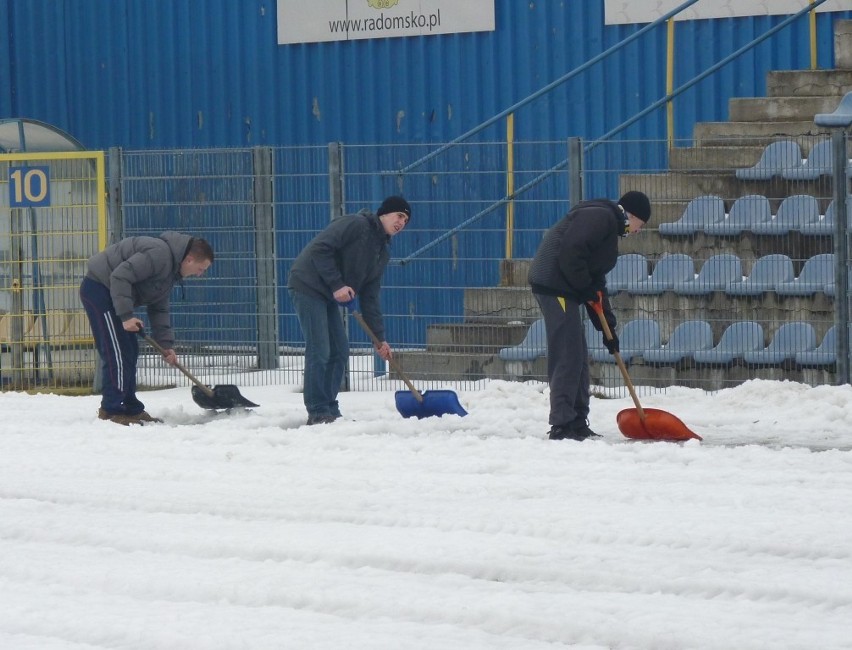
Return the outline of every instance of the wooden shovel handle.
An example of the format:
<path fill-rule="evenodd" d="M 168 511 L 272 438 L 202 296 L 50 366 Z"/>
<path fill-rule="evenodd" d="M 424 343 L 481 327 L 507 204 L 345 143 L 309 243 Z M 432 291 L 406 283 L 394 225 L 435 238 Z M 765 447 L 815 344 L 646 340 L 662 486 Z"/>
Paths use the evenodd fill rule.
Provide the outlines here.
<path fill-rule="evenodd" d="M 407 386 L 417 401 L 421 404 L 424 399 L 421 393 L 416 389 L 412 383 L 403 372 L 401 368 L 392 355 L 388 360 L 392 369 L 397 373 Z M 381 347 L 381 343 L 367 324 L 358 310 L 352 310 L 351 313 L 370 338 L 372 342 L 377 349 Z"/>
<path fill-rule="evenodd" d="M 626 367 L 619 352 L 614 352 L 613 355 L 626 383 L 629 392 L 638 412 L 641 421 L 645 421 L 646 415 L 640 403 L 633 384 L 630 378 Z M 597 300 L 587 302 L 595 312 L 600 322 L 607 341 L 612 341 L 614 337 L 605 316 L 603 309 L 603 299 L 602 292 L 598 291 L 598 295 Z"/>
<path fill-rule="evenodd" d="M 176 360 L 174 365 L 200 389 L 208 398 L 213 398 L 214 392 L 211 388 L 201 382 L 193 375 L 179 362 Z M 157 343 L 154 339 L 145 334 L 144 330 L 139 330 L 139 335 L 150 345 L 163 356 L 165 356 L 166 352 L 164 348 Z"/>

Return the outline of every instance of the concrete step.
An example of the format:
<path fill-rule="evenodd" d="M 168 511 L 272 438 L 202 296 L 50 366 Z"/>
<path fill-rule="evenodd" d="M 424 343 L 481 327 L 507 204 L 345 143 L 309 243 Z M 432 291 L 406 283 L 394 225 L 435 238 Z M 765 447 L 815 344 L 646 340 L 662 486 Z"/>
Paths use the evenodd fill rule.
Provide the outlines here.
<path fill-rule="evenodd" d="M 833 96 L 780 97 L 770 98 L 733 98 L 729 100 L 729 119 L 734 122 L 789 121 L 797 121 L 812 120 L 815 114 L 832 112 L 837 106 L 842 98 L 842 94 Z"/>
<path fill-rule="evenodd" d="M 735 169 L 753 166 L 759 159 L 766 146 L 741 142 L 736 145 L 722 146 L 680 147 L 671 149 L 669 153 L 669 167 L 673 172 L 694 173 L 704 173 L 715 170 L 730 172 Z"/>
<path fill-rule="evenodd" d="M 519 321 L 529 324 L 541 317 L 539 308 L 528 286 L 524 282 L 523 286 L 511 287 L 477 288 L 467 288 L 464 292 L 464 323 L 481 323 L 504 324 Z"/>
<path fill-rule="evenodd" d="M 738 142 L 730 142 L 723 146 L 678 147 L 670 150 L 669 155 L 669 167 L 672 172 L 693 173 L 701 173 L 714 170 L 729 171 L 739 168 L 750 167 L 757 163 L 764 152 L 766 145 L 753 143 L 750 139 L 743 138 Z M 793 138 L 798 142 L 804 156 L 808 156 L 815 145 L 819 142 L 829 138 L 829 133 L 816 137 L 803 137 Z"/>
<path fill-rule="evenodd" d="M 852 70 L 832 69 L 824 70 L 802 70 L 770 71 L 767 76 L 767 93 L 769 97 L 807 97 L 820 96 L 841 97 L 852 89 Z"/>
<path fill-rule="evenodd" d="M 806 260 L 818 254 L 833 252 L 833 242 L 831 237 L 823 236 L 809 236 L 798 233 L 791 233 L 784 237 L 776 237 L 745 232 L 735 237 L 717 237 L 700 233 L 689 236 L 679 237 L 661 236 L 657 230 L 647 230 L 638 236 L 628 238 L 620 243 L 619 254 L 635 253 L 642 254 L 653 263 L 664 255 L 675 253 L 683 253 L 691 256 L 697 263 L 719 253 L 732 253 L 738 255 L 742 260 L 755 259 L 773 253 L 781 253 L 790 256 L 794 260 Z"/>
<path fill-rule="evenodd" d="M 428 352 L 449 352 L 477 354 L 496 354 L 501 348 L 516 345 L 521 342 L 529 329 L 529 325 L 521 321 L 515 321 L 511 324 L 463 323 L 436 324 L 427 326 L 426 341 Z"/>
<path fill-rule="evenodd" d="M 768 197 L 783 197 L 793 194 L 810 194 L 820 198 L 832 196 L 831 178 L 826 175 L 814 181 L 787 181 L 777 176 L 768 181 L 741 181 L 732 173 L 658 174 L 625 174 L 620 177 L 619 184 L 621 193 L 630 189 L 642 191 L 657 202 L 676 201 L 688 201 L 697 196 L 708 194 L 715 194 L 728 201 L 750 194 L 761 194 Z"/>
<path fill-rule="evenodd" d="M 395 351 L 394 355 L 407 377 L 414 382 L 427 380 L 434 381 L 477 381 L 502 372 L 502 362 L 493 354 L 479 354 L 421 351 Z M 395 373 L 391 373 L 392 378 L 398 378 Z"/>
<path fill-rule="evenodd" d="M 796 139 L 800 145 L 811 142 L 815 137 L 828 137 L 828 133 L 817 128 L 811 116 L 808 120 L 790 121 L 754 122 L 706 122 L 696 124 L 693 131 L 694 146 L 731 146 L 746 142 L 753 145 L 765 146 L 778 139 Z"/>

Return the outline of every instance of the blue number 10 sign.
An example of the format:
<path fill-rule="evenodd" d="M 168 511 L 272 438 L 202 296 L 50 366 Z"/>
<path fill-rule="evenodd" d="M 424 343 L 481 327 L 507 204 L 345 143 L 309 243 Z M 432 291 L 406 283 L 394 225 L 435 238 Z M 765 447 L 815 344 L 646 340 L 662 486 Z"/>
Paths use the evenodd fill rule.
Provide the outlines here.
<path fill-rule="evenodd" d="M 45 166 L 40 167 L 9 167 L 10 207 L 16 208 L 21 207 L 50 207 L 49 168 Z"/>

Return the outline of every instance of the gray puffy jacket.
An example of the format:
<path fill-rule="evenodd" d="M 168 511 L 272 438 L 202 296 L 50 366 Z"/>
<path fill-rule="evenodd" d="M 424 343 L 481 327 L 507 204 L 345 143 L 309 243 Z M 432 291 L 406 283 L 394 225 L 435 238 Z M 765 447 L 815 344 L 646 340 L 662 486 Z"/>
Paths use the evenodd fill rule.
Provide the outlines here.
<path fill-rule="evenodd" d="M 175 284 L 181 280 L 180 265 L 188 250 L 192 236 L 168 230 L 157 237 L 140 236 L 127 238 L 109 246 L 89 259 L 86 277 L 98 282 L 109 288 L 114 308 L 118 317 L 123 321 L 133 317 L 135 307 L 146 306 L 154 340 L 168 350 L 174 348 L 174 337 L 170 323 L 169 304 L 170 293 Z"/>

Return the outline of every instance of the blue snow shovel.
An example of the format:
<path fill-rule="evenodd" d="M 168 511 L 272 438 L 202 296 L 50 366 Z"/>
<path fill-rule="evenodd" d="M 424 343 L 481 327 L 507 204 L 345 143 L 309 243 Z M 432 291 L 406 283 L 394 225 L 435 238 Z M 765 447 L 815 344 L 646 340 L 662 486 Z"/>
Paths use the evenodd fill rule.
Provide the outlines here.
<path fill-rule="evenodd" d="M 448 390 L 428 390 L 421 394 L 404 373 L 395 359 L 391 357 L 388 361 L 392 369 L 405 383 L 410 391 L 395 391 L 395 401 L 397 410 L 405 418 L 415 417 L 419 419 L 447 414 L 466 416 L 467 412 L 461 405 L 455 392 Z M 376 348 L 380 347 L 381 343 L 366 323 L 360 313 L 350 307 L 352 315 L 368 335 Z"/>

